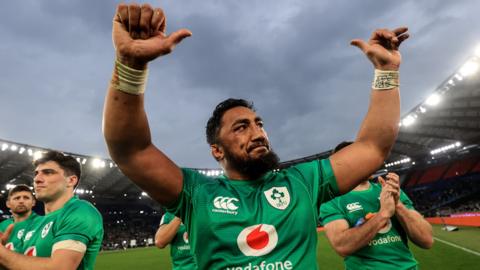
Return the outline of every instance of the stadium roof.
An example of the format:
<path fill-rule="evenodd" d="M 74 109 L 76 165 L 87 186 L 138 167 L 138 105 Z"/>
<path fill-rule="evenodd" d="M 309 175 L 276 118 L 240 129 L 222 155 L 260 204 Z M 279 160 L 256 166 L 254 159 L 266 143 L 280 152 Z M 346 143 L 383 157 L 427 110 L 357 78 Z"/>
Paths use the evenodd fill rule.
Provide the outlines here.
<path fill-rule="evenodd" d="M 400 132 L 390 156 L 386 162 L 387 170 L 406 170 L 414 166 L 423 166 L 442 159 L 455 159 L 462 155 L 479 154 L 480 130 L 480 51 L 471 58 L 458 71 L 441 83 L 428 99 L 414 107 L 402 119 L 400 125 Z M 77 193 L 92 197 L 99 196 L 113 199 L 120 198 L 137 198 L 141 199 L 147 195 L 125 177 L 111 160 L 104 160 L 72 153 L 66 153 L 75 157 L 82 163 L 83 175 Z M 9 186 L 23 183 L 31 185 L 33 177 L 33 167 L 31 163 L 37 151 L 45 151 L 45 148 L 8 141 L 0 140 L 0 195 L 5 194 Z M 281 165 L 286 166 L 303 161 L 326 157 L 330 154 L 330 150 L 318 154 L 285 162 Z M 208 175 L 217 175 L 222 172 L 217 169 L 197 169 Z"/>

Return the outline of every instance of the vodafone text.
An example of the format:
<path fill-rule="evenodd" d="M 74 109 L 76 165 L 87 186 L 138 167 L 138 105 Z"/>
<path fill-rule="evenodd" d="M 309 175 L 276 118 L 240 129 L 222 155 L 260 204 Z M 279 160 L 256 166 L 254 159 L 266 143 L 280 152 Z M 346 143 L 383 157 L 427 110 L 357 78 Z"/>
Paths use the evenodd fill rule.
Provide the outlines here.
<path fill-rule="evenodd" d="M 293 269 L 293 265 L 291 261 L 288 260 L 284 262 L 280 261 L 268 263 L 266 261 L 262 261 L 261 263 L 257 265 L 250 263 L 248 265 L 244 266 L 238 266 L 228 267 L 224 270 L 289 270 Z"/>

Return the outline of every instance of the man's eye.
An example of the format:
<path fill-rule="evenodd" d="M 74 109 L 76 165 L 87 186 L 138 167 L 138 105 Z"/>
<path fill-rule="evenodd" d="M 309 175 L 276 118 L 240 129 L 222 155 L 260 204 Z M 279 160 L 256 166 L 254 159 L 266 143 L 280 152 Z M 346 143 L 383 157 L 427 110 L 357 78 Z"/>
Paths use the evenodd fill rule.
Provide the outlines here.
<path fill-rule="evenodd" d="M 234 131 L 240 131 L 244 129 L 245 129 L 245 125 L 240 125 L 236 127 L 235 126 Z"/>

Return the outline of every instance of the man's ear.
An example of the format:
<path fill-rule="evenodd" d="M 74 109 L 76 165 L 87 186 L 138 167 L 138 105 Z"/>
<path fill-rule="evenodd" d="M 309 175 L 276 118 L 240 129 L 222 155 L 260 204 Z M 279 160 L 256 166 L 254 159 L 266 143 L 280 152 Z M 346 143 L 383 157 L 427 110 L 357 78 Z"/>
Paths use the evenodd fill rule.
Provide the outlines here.
<path fill-rule="evenodd" d="M 78 177 L 75 175 L 70 175 L 72 176 L 68 176 L 68 187 L 75 187 L 78 182 Z"/>
<path fill-rule="evenodd" d="M 211 153 L 213 157 L 214 157 L 216 161 L 220 161 L 223 160 L 224 156 L 224 153 L 222 147 L 217 144 L 212 144 L 211 147 Z"/>

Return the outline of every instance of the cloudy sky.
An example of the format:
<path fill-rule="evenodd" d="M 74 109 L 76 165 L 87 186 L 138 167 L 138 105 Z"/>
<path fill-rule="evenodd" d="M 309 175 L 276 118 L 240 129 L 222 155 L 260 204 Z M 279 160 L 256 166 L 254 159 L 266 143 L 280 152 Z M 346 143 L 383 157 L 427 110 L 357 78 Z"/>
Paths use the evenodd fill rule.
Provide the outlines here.
<path fill-rule="evenodd" d="M 204 138 L 204 126 L 214 106 L 227 97 L 240 97 L 254 101 L 259 113 L 264 119 L 273 146 L 283 161 L 330 150 L 339 141 L 353 139 L 367 108 L 373 67 L 358 49 L 349 45 L 352 38 L 368 39 L 373 29 L 409 26 L 411 37 L 401 48 L 403 60 L 401 71 L 402 115 L 421 102 L 471 55 L 480 39 L 480 1 L 378 1 L 374 0 L 354 1 L 217 0 L 166 0 L 149 2 L 155 6 L 163 7 L 168 18 L 167 30 L 189 28 L 194 36 L 187 39 L 170 55 L 151 64 L 146 99 L 146 105 L 155 144 L 181 166 L 196 167 L 217 167 Z M 115 58 L 111 38 L 111 21 L 118 1 L 96 0 L 24 0 L 20 1 L 3 1 L 0 11 L 0 138 L 79 154 L 108 157 L 101 130 L 103 102 Z"/>

